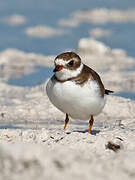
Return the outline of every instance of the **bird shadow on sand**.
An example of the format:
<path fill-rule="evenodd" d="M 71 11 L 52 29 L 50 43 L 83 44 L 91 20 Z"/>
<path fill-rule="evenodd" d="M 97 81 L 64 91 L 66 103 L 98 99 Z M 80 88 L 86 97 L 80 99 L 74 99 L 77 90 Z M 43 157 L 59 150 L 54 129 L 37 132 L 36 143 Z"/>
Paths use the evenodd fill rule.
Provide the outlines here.
<path fill-rule="evenodd" d="M 75 130 L 72 132 L 84 133 L 88 133 L 88 132 L 87 128 L 86 130 Z M 100 130 L 92 130 L 90 134 L 93 135 L 99 134 L 100 132 Z"/>

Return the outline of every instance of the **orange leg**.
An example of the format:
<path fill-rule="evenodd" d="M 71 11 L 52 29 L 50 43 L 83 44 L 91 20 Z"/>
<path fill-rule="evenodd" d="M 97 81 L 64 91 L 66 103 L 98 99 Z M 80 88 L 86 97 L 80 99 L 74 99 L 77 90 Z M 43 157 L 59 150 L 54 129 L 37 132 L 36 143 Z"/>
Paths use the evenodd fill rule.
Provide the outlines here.
<path fill-rule="evenodd" d="M 91 115 L 91 118 L 89 122 L 89 128 L 88 133 L 91 133 L 92 128 L 94 120 L 93 115 Z"/>
<path fill-rule="evenodd" d="M 64 130 L 65 130 L 69 121 L 69 118 L 67 113 L 66 116 L 65 121 Z"/>

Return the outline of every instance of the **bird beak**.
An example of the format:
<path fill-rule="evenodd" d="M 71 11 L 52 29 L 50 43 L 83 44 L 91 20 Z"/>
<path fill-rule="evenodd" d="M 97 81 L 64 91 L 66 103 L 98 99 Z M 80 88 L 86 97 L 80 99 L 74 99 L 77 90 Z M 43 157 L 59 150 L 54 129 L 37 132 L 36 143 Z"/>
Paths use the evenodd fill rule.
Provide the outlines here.
<path fill-rule="evenodd" d="M 54 67 L 56 68 L 52 71 L 55 72 L 60 71 L 64 68 L 63 67 L 58 65 Z"/>

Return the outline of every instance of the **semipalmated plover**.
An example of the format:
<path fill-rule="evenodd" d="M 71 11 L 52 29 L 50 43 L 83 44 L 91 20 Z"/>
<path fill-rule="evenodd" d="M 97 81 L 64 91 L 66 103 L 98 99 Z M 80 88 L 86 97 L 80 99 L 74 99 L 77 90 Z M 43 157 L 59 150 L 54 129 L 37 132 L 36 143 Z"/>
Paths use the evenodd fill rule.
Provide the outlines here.
<path fill-rule="evenodd" d="M 94 120 L 93 116 L 98 115 L 102 110 L 105 104 L 105 95 L 114 92 L 109 90 L 105 89 L 100 77 L 94 70 L 82 63 L 81 59 L 76 53 L 72 52 L 66 52 L 57 56 L 54 61 L 55 67 L 54 71 L 54 75 L 52 77 L 48 82 L 46 87 L 46 91 L 49 98 L 53 105 L 57 107 L 58 109 L 66 114 L 66 115 L 64 128 L 65 130 L 69 120 L 69 116 L 73 118 L 73 119 L 88 120 L 89 118 L 89 128 L 88 132 L 90 133 L 93 125 Z"/>

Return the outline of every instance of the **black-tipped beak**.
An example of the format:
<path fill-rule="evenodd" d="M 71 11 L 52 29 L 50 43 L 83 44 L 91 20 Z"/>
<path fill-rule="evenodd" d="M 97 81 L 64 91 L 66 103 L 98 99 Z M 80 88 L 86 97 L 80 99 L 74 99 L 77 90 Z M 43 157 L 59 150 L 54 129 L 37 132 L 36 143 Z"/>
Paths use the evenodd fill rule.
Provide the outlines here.
<path fill-rule="evenodd" d="M 58 65 L 56 66 L 55 67 L 53 71 L 54 72 L 61 71 L 63 67 Z"/>

